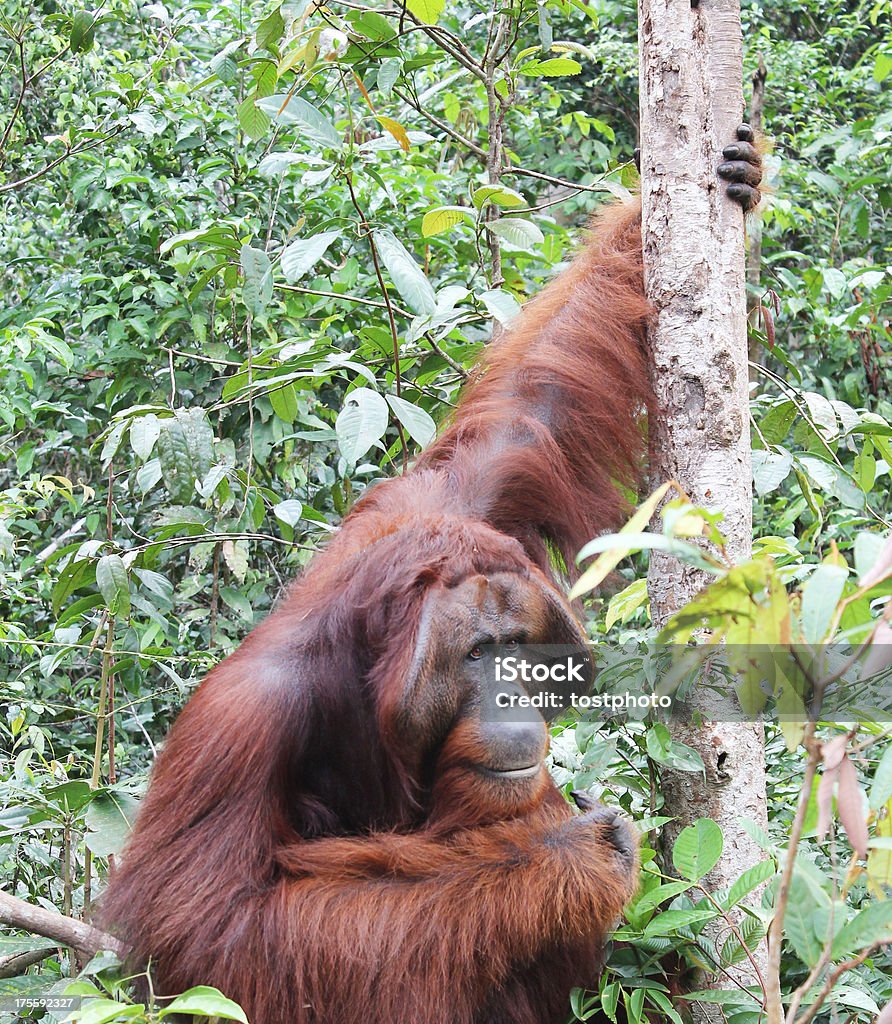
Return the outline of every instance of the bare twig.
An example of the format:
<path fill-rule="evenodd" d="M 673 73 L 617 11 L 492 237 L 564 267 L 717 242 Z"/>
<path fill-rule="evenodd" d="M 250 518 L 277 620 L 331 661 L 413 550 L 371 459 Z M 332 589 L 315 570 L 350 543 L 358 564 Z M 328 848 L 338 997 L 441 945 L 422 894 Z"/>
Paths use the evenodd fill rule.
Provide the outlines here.
<path fill-rule="evenodd" d="M 856 957 L 842 963 L 829 974 L 817 996 L 804 1013 L 796 1020 L 796 1024 L 810 1024 L 821 1008 L 841 976 L 848 971 L 857 968 L 882 945 L 878 942 L 871 945 Z"/>
<path fill-rule="evenodd" d="M 319 290 L 293 285 L 284 285 L 276 283 L 275 287 L 279 290 L 343 300 L 357 304 L 388 310 L 388 303 L 357 296 L 329 291 Z M 412 319 L 414 315 L 409 311 L 401 308 L 391 302 L 389 307 L 396 314 Z"/>
<path fill-rule="evenodd" d="M 805 726 L 802 742 L 808 753 L 803 782 L 790 835 L 785 861 L 778 888 L 774 912 L 768 931 L 768 954 L 765 974 L 767 981 L 765 1007 L 768 1024 L 782 1024 L 784 1017 L 779 981 L 784 918 L 789 897 L 797 853 L 804 826 L 818 765 L 821 759 L 821 746 L 815 735 L 815 721 L 808 721 Z"/>
<path fill-rule="evenodd" d="M 395 389 L 397 397 L 401 397 L 401 375 L 399 341 L 394 312 L 381 269 L 376 246 L 370 226 L 356 196 L 353 186 L 352 175 L 347 171 L 345 178 L 352 203 L 359 217 L 361 228 L 369 244 L 376 276 L 387 311 L 393 345 Z M 408 469 L 408 452 L 402 423 L 397 417 L 396 424 L 403 455 L 403 473 Z"/>
<path fill-rule="evenodd" d="M 20 37 L 16 39 L 19 52 L 21 77 L 21 83 L 15 105 L 0 139 L 0 154 L 5 147 L 14 125 L 20 114 L 29 82 L 25 60 L 24 45 L 24 39 Z"/>
<path fill-rule="evenodd" d="M 62 155 L 31 174 L 0 186 L 0 195 L 23 187 L 37 180 L 71 157 L 77 156 L 103 145 L 124 131 L 125 126 L 121 125 L 105 135 L 87 144 L 67 149 Z"/>
<path fill-rule="evenodd" d="M 401 100 L 424 117 L 432 124 L 466 149 L 482 159 L 486 159 L 486 150 L 460 133 L 450 125 L 434 115 L 412 97 L 394 88 L 394 93 Z"/>

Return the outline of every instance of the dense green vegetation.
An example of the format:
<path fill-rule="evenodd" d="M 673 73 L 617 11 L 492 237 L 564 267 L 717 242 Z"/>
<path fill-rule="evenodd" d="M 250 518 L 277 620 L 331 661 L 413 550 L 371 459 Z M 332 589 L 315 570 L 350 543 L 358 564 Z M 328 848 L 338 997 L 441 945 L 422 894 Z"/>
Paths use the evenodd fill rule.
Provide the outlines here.
<path fill-rule="evenodd" d="M 0 260 L 4 300 L 0 315 L 0 634 L 1 639 L 0 858 L 7 891 L 79 916 L 98 890 L 109 857 L 119 849 L 156 744 L 204 672 L 239 643 L 367 485 L 399 470 L 433 434 L 494 324 L 504 324 L 571 253 L 587 215 L 608 195 L 633 187 L 637 83 L 634 4 L 621 0 L 518 0 L 514 6 L 415 0 L 406 12 L 351 3 L 172 0 L 140 6 L 116 0 L 88 10 L 69 0 L 0 0 Z M 753 334 L 763 341 L 752 399 L 758 587 L 787 586 L 795 614 L 809 587 L 826 600 L 810 640 L 867 638 L 890 590 L 857 591 L 892 524 L 892 334 L 889 323 L 892 288 L 892 1 L 744 0 L 747 70 L 766 65 L 765 130 L 775 139 Z M 821 960 L 831 912 L 840 924 L 873 908 L 827 956 L 833 965 L 892 932 L 892 765 L 883 724 L 865 724 L 855 740 L 853 760 L 870 794 L 871 874 L 848 872 L 848 841 L 816 842 L 817 804 L 810 809 L 783 965 L 784 992 L 797 988 Z M 682 848 L 674 867 L 690 883 L 663 890 L 653 868 L 596 997 L 579 994 L 574 1010 L 676 1015 L 666 993 L 676 966 L 742 960 L 741 936 L 704 952 L 704 911 L 691 887 L 704 868 Z M 699 768 L 655 726 L 569 730 L 555 740 L 556 771 L 659 826 L 660 799 L 650 791 L 662 767 Z M 769 870 L 748 880 L 754 886 L 774 874 L 801 787 L 802 751 L 771 734 Z M 843 976 L 819 1016 L 868 1021 L 892 996 L 888 946 Z M 631 564 L 628 589 L 593 603 L 593 629 L 624 641 L 650 636 L 640 562 Z M 28 993 L 78 972 L 63 956 L 0 985 Z M 738 994 L 724 1010 L 739 1024 L 758 1020 L 752 1001 Z M 757 941 L 765 922 L 753 913 L 742 939 Z M 695 840 L 709 852 L 721 844 L 704 824 Z M 0 953 L 31 948 L 19 934 Z"/>

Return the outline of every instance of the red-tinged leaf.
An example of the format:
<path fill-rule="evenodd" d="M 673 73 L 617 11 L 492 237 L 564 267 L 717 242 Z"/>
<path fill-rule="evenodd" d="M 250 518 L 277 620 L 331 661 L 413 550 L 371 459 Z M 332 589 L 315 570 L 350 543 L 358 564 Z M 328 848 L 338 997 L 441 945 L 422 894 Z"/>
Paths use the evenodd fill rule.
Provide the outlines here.
<path fill-rule="evenodd" d="M 768 307 L 763 307 L 765 323 L 766 335 L 769 350 L 773 350 L 776 336 L 774 318 L 771 311 Z"/>
<path fill-rule="evenodd" d="M 886 621 L 882 619 L 876 627 L 872 637 L 871 644 L 863 663 L 862 670 L 862 677 L 868 677 L 878 673 L 889 667 L 892 662 L 892 626 Z"/>
<path fill-rule="evenodd" d="M 889 535 L 874 564 L 859 580 L 860 587 L 869 587 L 879 582 L 892 573 L 892 534 Z"/>
<path fill-rule="evenodd" d="M 837 737 L 827 743 L 823 744 L 822 751 L 825 772 L 830 771 L 834 772 L 838 770 L 842 761 L 846 755 L 846 748 L 848 741 L 848 734 L 837 736 Z"/>
<path fill-rule="evenodd" d="M 839 768 L 845 753 L 848 737 L 844 735 L 836 738 L 823 746 L 822 753 L 824 764 L 824 771 L 818 788 L 817 799 L 818 815 L 816 829 L 816 836 L 819 841 L 823 840 L 829 830 L 832 817 L 832 801 L 834 786 L 838 778 Z"/>
<path fill-rule="evenodd" d="M 376 113 L 373 103 L 369 94 L 361 79 L 354 70 L 353 76 L 360 91 L 372 114 Z"/>
<path fill-rule="evenodd" d="M 837 794 L 837 808 L 840 820 L 852 846 L 860 859 L 867 858 L 868 833 L 864 810 L 865 804 L 855 768 L 851 761 L 846 756 L 839 767 L 839 782 Z"/>

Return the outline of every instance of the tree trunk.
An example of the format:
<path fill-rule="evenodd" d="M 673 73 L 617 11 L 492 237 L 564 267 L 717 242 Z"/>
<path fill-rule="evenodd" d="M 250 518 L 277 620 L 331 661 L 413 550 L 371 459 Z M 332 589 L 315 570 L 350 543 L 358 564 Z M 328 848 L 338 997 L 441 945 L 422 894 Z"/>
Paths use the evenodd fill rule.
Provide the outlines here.
<path fill-rule="evenodd" d="M 735 130 L 743 119 L 742 46 L 739 0 L 639 0 L 643 232 L 646 293 L 655 310 L 648 336 L 658 409 L 651 430 L 654 482 L 676 479 L 696 504 L 723 511 L 728 555 L 737 562 L 751 554 L 751 469 L 749 428 L 743 213 L 725 194 L 716 172 L 723 147 L 736 139 Z M 664 776 L 665 812 L 676 817 L 666 832 L 670 845 L 682 827 L 701 817 L 713 818 L 725 836 L 725 853 L 705 884 L 714 889 L 729 885 L 764 855 L 740 825 L 743 818 L 767 828 L 763 733 L 758 725 L 709 721 L 705 723 L 698 728 L 673 723 L 674 737 L 698 750 L 706 766 L 706 776 L 668 771 Z M 658 627 L 709 583 L 708 576 L 659 552 L 652 552 L 648 580 L 653 620 Z M 756 972 L 748 961 L 733 970 L 743 984 L 759 986 Z M 699 1019 L 708 1019 L 710 1007 L 696 1003 Z"/>

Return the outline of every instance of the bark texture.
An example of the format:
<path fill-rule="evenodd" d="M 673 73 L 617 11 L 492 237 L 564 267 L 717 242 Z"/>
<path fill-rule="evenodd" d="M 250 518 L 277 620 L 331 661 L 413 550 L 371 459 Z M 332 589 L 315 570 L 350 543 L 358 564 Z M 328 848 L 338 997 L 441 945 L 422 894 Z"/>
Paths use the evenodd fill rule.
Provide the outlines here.
<path fill-rule="evenodd" d="M 737 562 L 750 556 L 752 528 L 743 213 L 725 194 L 715 170 L 743 117 L 741 24 L 739 0 L 639 0 L 643 237 L 646 293 L 655 311 L 647 334 L 658 410 L 651 428 L 654 484 L 675 478 L 696 503 L 723 512 L 729 557 Z M 728 885 L 764 855 L 740 825 L 744 817 L 766 828 L 764 745 L 760 726 L 711 722 L 705 707 L 706 724 L 698 728 L 675 724 L 675 737 L 698 750 L 706 766 L 705 778 L 685 773 L 665 773 L 666 813 L 676 816 L 665 837 L 671 845 L 681 828 L 700 817 L 710 817 L 720 825 L 725 837 L 725 854 L 705 883 L 713 889 Z M 709 582 L 709 576 L 653 551 L 648 582 L 654 623 L 661 625 Z M 759 985 L 755 970 L 748 961 L 734 971 L 742 983 Z M 700 1019 L 706 1019 L 710 1008 L 697 1003 Z"/>

